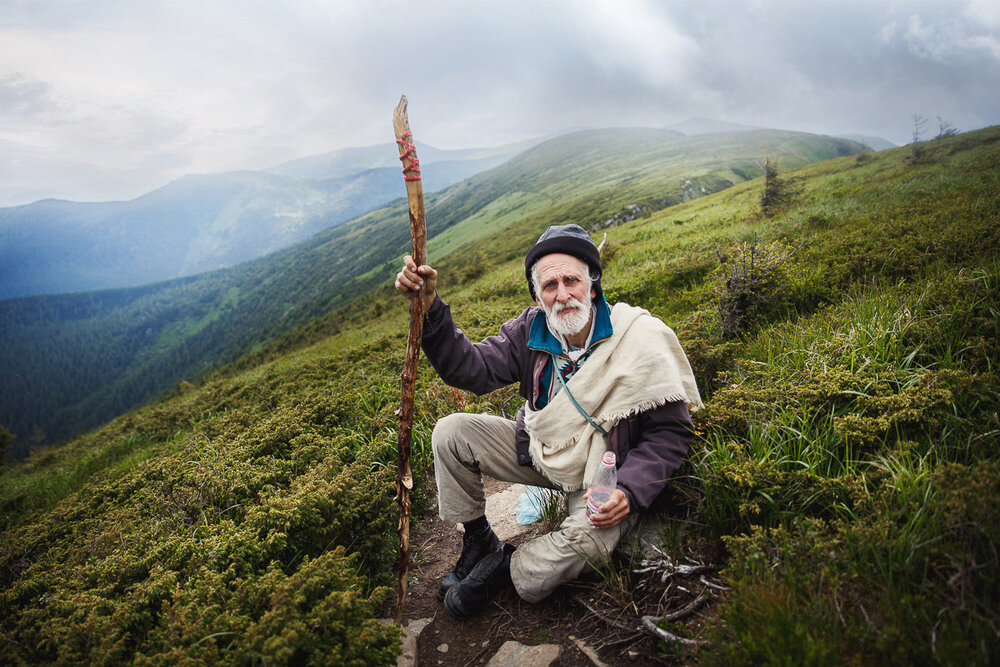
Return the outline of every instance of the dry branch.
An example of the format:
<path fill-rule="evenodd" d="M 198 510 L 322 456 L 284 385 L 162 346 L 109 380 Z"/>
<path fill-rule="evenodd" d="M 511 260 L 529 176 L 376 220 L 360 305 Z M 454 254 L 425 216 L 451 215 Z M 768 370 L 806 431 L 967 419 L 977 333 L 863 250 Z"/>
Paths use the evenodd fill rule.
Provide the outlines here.
<path fill-rule="evenodd" d="M 631 633 L 636 631 L 634 629 L 626 626 L 606 616 L 592 607 L 580 598 L 575 598 L 577 602 L 578 602 L 605 624 L 616 628 L 623 631 Z"/>
<path fill-rule="evenodd" d="M 667 579 L 675 575 L 683 577 L 697 575 L 714 571 L 715 566 L 698 564 L 694 565 L 675 564 L 670 557 L 664 555 L 664 559 L 654 560 L 643 560 L 639 563 L 640 568 L 632 570 L 633 574 L 646 574 L 655 573 L 661 575 L 661 583 L 665 583 Z"/>

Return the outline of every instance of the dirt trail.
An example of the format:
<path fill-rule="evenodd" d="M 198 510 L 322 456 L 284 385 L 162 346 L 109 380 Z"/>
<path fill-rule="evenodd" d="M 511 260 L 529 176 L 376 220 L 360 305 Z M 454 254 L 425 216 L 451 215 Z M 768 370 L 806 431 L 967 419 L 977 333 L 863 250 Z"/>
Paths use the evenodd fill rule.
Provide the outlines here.
<path fill-rule="evenodd" d="M 560 656 L 552 665 L 628 664 L 676 664 L 659 651 L 655 641 L 648 636 L 609 625 L 588 610 L 577 598 L 586 602 L 593 593 L 593 585 L 584 582 L 563 586 L 540 605 L 523 603 L 513 591 L 501 594 L 481 615 L 467 621 L 458 621 L 450 617 L 437 597 L 438 584 L 452 568 L 461 551 L 461 531 L 456 525 L 442 523 L 435 513 L 430 514 L 412 527 L 410 583 L 403 616 L 403 626 L 417 619 L 431 619 L 418 636 L 417 647 L 418 665 L 485 665 L 507 641 L 513 640 L 525 645 L 555 644 L 560 647 Z M 534 535 L 532 531 L 518 526 L 514 520 L 515 488 L 505 495 L 513 500 L 506 509 L 507 525 L 500 526 L 501 519 L 491 516 L 491 521 L 498 530 L 522 529 L 527 531 L 506 540 L 519 545 Z M 493 498 L 513 485 L 492 480 L 487 480 L 487 496 Z"/>

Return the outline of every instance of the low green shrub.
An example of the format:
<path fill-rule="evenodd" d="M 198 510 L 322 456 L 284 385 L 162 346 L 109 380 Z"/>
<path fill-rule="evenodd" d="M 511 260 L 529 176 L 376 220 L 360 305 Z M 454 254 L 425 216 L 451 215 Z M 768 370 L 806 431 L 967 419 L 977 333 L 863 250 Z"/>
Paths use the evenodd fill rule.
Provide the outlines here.
<path fill-rule="evenodd" d="M 719 388 L 725 384 L 725 372 L 731 369 L 737 354 L 744 347 L 740 341 L 723 339 L 716 310 L 700 309 L 692 313 L 678 324 L 675 329 L 697 380 L 703 399 L 710 399 Z"/>
<path fill-rule="evenodd" d="M 703 518 L 709 530 L 717 537 L 742 533 L 756 526 L 772 527 L 797 516 L 821 517 L 830 519 L 850 513 L 856 498 L 855 482 L 852 477 L 826 478 L 804 470 L 789 470 L 780 463 L 742 459 L 717 464 L 698 470 L 704 486 Z"/>
<path fill-rule="evenodd" d="M 950 464 L 922 476 L 913 484 L 898 489 L 891 477 L 877 475 L 869 502 L 857 506 L 857 519 L 828 521 L 801 517 L 775 528 L 754 527 L 747 535 L 724 539 L 732 555 L 727 571 L 736 591 L 722 609 L 719 634 L 724 647 L 715 658 L 730 664 L 769 664 L 816 660 L 828 664 L 852 664 L 860 662 L 975 664 L 993 664 L 1000 655 L 1000 500 L 1000 462 L 992 461 L 972 465 Z"/>
<path fill-rule="evenodd" d="M 160 444 L 157 456 L 105 468 L 46 512 L 22 516 L 20 523 L 6 531 L 0 549 L 0 632 L 9 639 L 0 649 L 2 662 L 174 662 L 178 661 L 370 664 L 392 664 L 398 651 L 398 630 L 377 625 L 371 618 L 387 595 L 395 554 L 394 470 L 377 462 L 395 442 L 391 382 L 366 393 L 350 390 L 357 377 L 388 365 L 383 355 L 370 355 L 339 375 L 329 372 L 341 362 L 322 357 L 289 366 L 274 365 L 253 378 L 208 385 L 162 407 L 154 407 L 129 417 L 154 435 L 168 423 L 175 429 L 167 448 Z M 417 447 L 414 466 L 420 480 L 428 465 Z M 387 343 L 377 338 L 366 346 L 379 350 Z M 194 417 L 199 430 L 182 429 Z M 113 441 L 100 451 L 110 452 L 120 445 Z"/>
<path fill-rule="evenodd" d="M 790 305 L 789 301 L 791 282 L 787 263 L 794 250 L 779 243 L 762 241 L 756 236 L 753 240 L 718 252 L 720 271 L 718 282 L 718 306 L 721 331 L 724 338 L 744 335 L 760 324 L 784 314 Z"/>
<path fill-rule="evenodd" d="M 797 381 L 776 381 L 764 376 L 720 389 L 709 406 L 696 417 L 703 428 L 714 428 L 722 439 L 733 439 L 745 443 L 765 438 L 776 442 L 767 449 L 773 451 L 781 442 L 798 441 L 797 451 L 781 450 L 780 455 L 799 455 L 810 435 L 822 440 L 825 450 L 811 454 L 828 457 L 829 461 L 813 459 L 801 462 L 805 468 L 827 470 L 843 469 L 851 458 L 867 457 L 890 448 L 899 440 L 935 441 L 943 430 L 960 428 L 961 420 L 952 409 L 958 395 L 965 395 L 987 381 L 959 371 L 927 371 L 908 379 L 913 381 L 903 384 L 868 371 L 852 373 L 842 369 L 832 369 L 824 373 Z"/>

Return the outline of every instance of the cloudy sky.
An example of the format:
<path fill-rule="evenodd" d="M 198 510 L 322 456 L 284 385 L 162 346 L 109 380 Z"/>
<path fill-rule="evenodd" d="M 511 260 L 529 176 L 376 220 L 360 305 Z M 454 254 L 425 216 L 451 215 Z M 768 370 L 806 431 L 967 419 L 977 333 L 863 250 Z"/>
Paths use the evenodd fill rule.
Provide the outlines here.
<path fill-rule="evenodd" d="M 767 2 L 654 2 L 649 0 L 450 2 L 143 1 L 0 1 L 0 205 L 14 205 L 50 196 L 85 201 L 132 198 L 187 173 L 263 168 L 308 154 L 391 141 L 391 113 L 402 92 L 410 98 L 410 120 L 419 142 L 444 148 L 496 145 L 573 128 L 623 126 L 662 127 L 693 117 L 828 134 L 859 133 L 883 137 L 899 145 L 909 141 L 914 113 L 928 117 L 936 132 L 938 115 L 963 131 L 1000 122 L 1000 2 Z"/>

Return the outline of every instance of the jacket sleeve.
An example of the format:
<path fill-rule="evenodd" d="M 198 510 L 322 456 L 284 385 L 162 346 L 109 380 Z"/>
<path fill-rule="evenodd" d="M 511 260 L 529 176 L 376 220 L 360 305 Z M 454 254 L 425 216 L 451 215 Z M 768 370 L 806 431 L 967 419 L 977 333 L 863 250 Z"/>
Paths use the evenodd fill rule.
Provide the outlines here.
<path fill-rule="evenodd" d="M 489 337 L 478 343 L 472 343 L 464 333 L 456 327 L 451 315 L 449 306 L 438 296 L 428 312 L 425 321 L 422 342 L 422 347 L 431 363 L 442 379 L 449 385 L 481 395 L 521 380 L 525 357 L 530 353 L 526 347 L 530 320 L 531 308 L 527 309 L 519 316 L 501 325 L 498 335 Z"/>
<path fill-rule="evenodd" d="M 674 401 L 652 409 L 639 415 L 633 427 L 639 431 L 631 437 L 631 446 L 618 472 L 618 485 L 627 495 L 631 511 L 642 511 L 648 509 L 665 487 L 668 480 L 682 464 L 693 438 L 693 427 L 687 405 L 682 401 Z"/>

